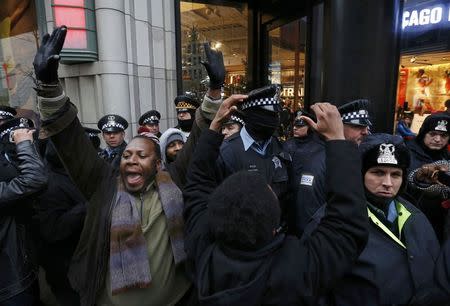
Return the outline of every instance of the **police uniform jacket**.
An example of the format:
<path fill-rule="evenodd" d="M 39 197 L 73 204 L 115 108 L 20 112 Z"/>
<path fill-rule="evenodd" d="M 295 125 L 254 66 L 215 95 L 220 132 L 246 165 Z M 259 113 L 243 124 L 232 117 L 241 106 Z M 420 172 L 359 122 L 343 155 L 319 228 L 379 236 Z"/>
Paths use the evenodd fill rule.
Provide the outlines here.
<path fill-rule="evenodd" d="M 396 200 L 396 206 L 398 214 L 396 230 L 401 234 L 396 235 L 390 231 L 381 218 L 372 209 L 368 210 L 369 216 L 369 238 L 366 246 L 349 273 L 336 282 L 336 286 L 324 300 L 328 302 L 322 305 L 351 306 L 406 305 L 420 296 L 426 296 L 430 293 L 433 294 L 437 286 L 434 280 L 434 267 L 439 254 L 440 247 L 435 234 L 428 220 L 418 209 L 399 196 Z M 314 217 L 314 228 L 320 221 L 320 216 L 325 212 L 322 207 Z M 307 232 L 311 231 L 308 227 Z"/>
<path fill-rule="evenodd" d="M 103 287 L 109 263 L 110 239 L 110 225 L 112 213 L 112 208 L 117 190 L 117 185 L 116 181 L 120 171 L 112 167 L 102 159 L 98 155 L 84 131 L 77 117 L 77 109 L 64 94 L 60 86 L 47 91 L 38 89 L 38 97 L 44 100 L 48 97 L 54 97 L 66 101 L 63 107 L 51 118 L 43 122 L 43 128 L 40 132 L 40 138 L 50 137 L 75 184 L 89 202 L 84 225 L 77 248 L 74 253 L 69 271 L 69 280 L 74 289 L 80 294 L 80 305 L 94 305 L 97 296 Z M 173 181 L 182 189 L 183 175 L 187 167 L 194 147 L 197 142 L 202 129 L 206 129 L 209 125 L 201 114 L 200 109 L 190 138 L 178 155 L 173 167 L 168 170 Z"/>
<path fill-rule="evenodd" d="M 223 142 L 216 164 L 217 172 L 216 174 L 219 182 L 224 180 L 225 178 L 234 173 L 242 170 L 259 172 L 266 180 L 280 200 L 280 204 L 285 206 L 292 195 L 289 179 L 291 159 L 290 155 L 286 152 L 284 152 L 281 143 L 275 137 L 271 137 L 270 142 L 266 150 L 266 154 L 263 156 L 257 153 L 251 148 L 245 151 L 243 142 L 240 133 L 235 133 Z"/>
<path fill-rule="evenodd" d="M 47 181 L 44 165 L 40 158 L 35 146 L 28 141 L 20 142 L 16 147 L 17 153 L 17 175 L 11 179 L 0 181 L 0 299 L 0 305 L 4 305 L 2 302 L 22 292 L 31 286 L 37 280 L 37 264 L 33 245 L 31 223 L 32 211 L 32 207 L 34 196 L 37 192 L 45 188 Z"/>
<path fill-rule="evenodd" d="M 111 153 L 109 154 L 108 155 L 108 150 L 106 148 L 100 151 L 99 156 L 108 162 L 111 163 L 112 167 L 119 168 L 122 155 L 127 145 L 128 144 L 124 141 L 123 140 L 122 144 L 117 147 L 113 148 Z"/>
<path fill-rule="evenodd" d="M 184 192 L 185 202 L 185 248 L 188 255 L 189 273 L 194 282 L 201 305 L 231 305 L 235 306 L 272 305 L 308 305 L 321 290 L 327 288 L 349 268 L 365 245 L 367 232 L 367 215 L 364 205 L 364 196 L 360 171 L 359 155 L 355 144 L 345 141 L 330 141 L 327 145 L 327 165 L 331 195 L 327 215 L 323 220 L 323 224 L 310 241 L 301 241 L 295 236 L 278 234 L 271 243 L 253 251 L 243 251 L 219 245 L 209 233 L 208 214 L 208 198 L 219 183 L 215 178 L 215 161 L 219 155 L 219 147 L 224 136 L 207 129 L 200 140 L 188 173 L 188 181 Z M 347 174 L 345 182 L 341 177 L 346 168 Z"/>
<path fill-rule="evenodd" d="M 289 226 L 290 232 L 300 237 L 308 223 L 316 212 L 326 201 L 326 195 L 325 174 L 326 170 L 325 163 L 325 141 L 320 138 L 317 133 L 313 132 L 303 139 L 298 139 L 294 138 L 287 141 L 284 145 L 285 149 L 289 152 L 292 158 L 293 185 L 295 196 L 295 201 L 288 213 Z"/>

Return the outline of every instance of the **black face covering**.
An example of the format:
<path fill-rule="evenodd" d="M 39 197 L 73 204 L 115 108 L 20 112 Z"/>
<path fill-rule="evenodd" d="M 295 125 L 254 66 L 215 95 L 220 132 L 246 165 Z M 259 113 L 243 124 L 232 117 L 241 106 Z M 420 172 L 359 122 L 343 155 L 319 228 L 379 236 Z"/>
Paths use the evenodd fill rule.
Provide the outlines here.
<path fill-rule="evenodd" d="M 179 120 L 178 118 L 178 124 L 181 130 L 185 132 L 190 132 L 192 128 L 193 123 L 195 119 L 193 118 L 185 120 Z"/>
<path fill-rule="evenodd" d="M 244 113 L 245 117 L 245 127 L 249 134 L 256 140 L 260 141 L 269 139 L 274 133 L 279 126 L 280 122 L 279 113 L 259 108 L 252 108 Z"/>

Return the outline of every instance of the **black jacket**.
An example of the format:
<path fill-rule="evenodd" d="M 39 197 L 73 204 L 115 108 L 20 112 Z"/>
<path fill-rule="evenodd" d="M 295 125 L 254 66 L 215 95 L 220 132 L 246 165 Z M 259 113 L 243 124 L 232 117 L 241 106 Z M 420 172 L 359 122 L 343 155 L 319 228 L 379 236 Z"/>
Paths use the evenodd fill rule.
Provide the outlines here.
<path fill-rule="evenodd" d="M 286 152 L 284 152 L 281 144 L 274 136 L 267 147 L 265 156 L 258 154 L 251 148 L 245 151 L 242 138 L 238 132 L 223 141 L 216 164 L 216 176 L 219 182 L 222 181 L 230 175 L 241 170 L 252 171 L 258 171 L 266 180 L 279 199 L 285 218 L 287 211 L 286 207 L 292 198 L 292 188 L 290 179 L 291 169 L 291 156 Z"/>
<path fill-rule="evenodd" d="M 293 187 L 295 195 L 295 202 L 290 206 L 289 215 L 289 228 L 291 233 L 300 237 L 309 221 L 319 208 L 325 204 L 327 191 L 325 181 L 325 175 L 326 171 L 325 162 L 326 158 L 325 153 L 325 141 L 321 139 L 317 133 L 311 131 L 306 138 L 298 139 L 290 139 L 284 145 L 284 149 L 288 151 L 292 157 Z"/>
<path fill-rule="evenodd" d="M 418 209 L 401 197 L 397 197 L 395 201 L 400 208 L 398 221 L 401 217 L 407 219 L 400 222 L 396 221 L 393 226 L 398 234 L 399 223 L 403 224 L 400 234 L 396 235 L 406 248 L 387 235 L 377 224 L 387 221 L 373 213 L 377 219 L 371 219 L 369 223 L 369 236 L 368 243 L 349 273 L 337 282 L 331 293 L 327 296 L 328 302 L 323 305 L 348 306 L 408 305 L 413 301 L 419 302 L 425 296 L 431 300 L 438 297 L 433 273 L 435 264 L 439 254 L 440 247 L 432 227 L 424 215 Z M 305 233 L 309 232 L 311 226 L 317 226 L 320 222 L 320 215 L 324 213 L 322 208 L 316 214 Z M 416 305 L 421 305 L 422 301 Z"/>
<path fill-rule="evenodd" d="M 327 164 L 328 174 L 327 181 L 330 187 L 329 200 L 327 215 L 311 239 L 302 241 L 294 236 L 277 235 L 270 244 L 253 253 L 219 247 L 208 233 L 208 197 L 218 185 L 215 179 L 215 164 L 223 137 L 215 132 L 208 130 L 202 135 L 195 152 L 188 174 L 186 187 L 184 192 L 185 202 L 185 247 L 189 261 L 188 270 L 198 291 L 200 305 L 302 305 L 311 301 L 323 290 L 329 287 L 335 279 L 342 276 L 349 268 L 364 247 L 367 240 L 367 213 L 365 209 L 359 157 L 356 146 L 348 141 L 331 141 L 327 143 Z M 342 179 L 345 172 L 346 178 Z"/>
<path fill-rule="evenodd" d="M 37 278 L 37 266 L 34 255 L 31 234 L 31 219 L 32 213 L 33 195 L 44 188 L 47 182 L 47 178 L 43 164 L 34 145 L 29 141 L 20 142 L 16 147 L 17 153 L 17 159 L 18 175 L 8 182 L 0 182 L 0 299 L 0 303 L 20 293 L 30 287 Z"/>
<path fill-rule="evenodd" d="M 39 262 L 46 272 L 46 279 L 56 296 L 59 297 L 59 292 L 63 292 L 72 291 L 67 276 L 68 271 L 71 259 L 78 243 L 83 226 L 86 210 L 86 200 L 69 177 L 65 170 L 48 164 L 48 173 L 49 177 L 48 188 L 40 195 L 36 206 L 37 216 L 39 223 Z"/>
<path fill-rule="evenodd" d="M 407 200 L 408 200 L 423 212 L 430 222 L 440 242 L 443 242 L 444 238 L 444 229 L 447 210 L 442 207 L 440 203 L 444 200 L 439 196 L 427 195 L 426 193 L 416 189 L 412 186 L 408 186 L 404 195 Z M 406 143 L 411 153 L 411 162 L 409 170 L 411 171 L 421 167 L 422 165 L 435 162 L 435 161 L 443 159 L 448 160 L 447 147 L 440 151 L 435 152 L 429 151 L 425 151 L 421 145 L 414 139 Z"/>

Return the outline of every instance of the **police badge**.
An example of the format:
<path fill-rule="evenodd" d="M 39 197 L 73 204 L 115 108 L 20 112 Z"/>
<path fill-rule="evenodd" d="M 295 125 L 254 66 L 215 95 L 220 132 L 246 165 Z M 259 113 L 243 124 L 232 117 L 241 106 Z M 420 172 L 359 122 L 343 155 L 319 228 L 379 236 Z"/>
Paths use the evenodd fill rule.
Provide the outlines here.
<path fill-rule="evenodd" d="M 280 159 L 276 156 L 275 155 L 272 159 L 272 161 L 274 164 L 275 169 L 280 168 L 282 168 L 282 165 Z"/>
<path fill-rule="evenodd" d="M 397 165 L 398 163 L 397 159 L 396 159 L 394 154 L 395 150 L 395 146 L 392 144 L 381 143 L 379 147 L 379 155 L 377 159 L 377 163 L 380 164 L 392 164 Z"/>
<path fill-rule="evenodd" d="M 439 122 L 438 120 L 437 127 L 436 125 L 435 130 L 446 132 L 448 132 L 447 128 L 447 124 L 448 124 L 447 120 L 440 120 Z"/>

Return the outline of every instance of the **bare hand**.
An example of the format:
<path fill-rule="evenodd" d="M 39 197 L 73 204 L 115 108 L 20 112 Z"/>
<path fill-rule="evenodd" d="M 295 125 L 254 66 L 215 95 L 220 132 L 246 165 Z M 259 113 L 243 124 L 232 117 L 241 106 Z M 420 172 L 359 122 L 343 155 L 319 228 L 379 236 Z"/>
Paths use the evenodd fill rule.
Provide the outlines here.
<path fill-rule="evenodd" d="M 33 142 L 33 133 L 36 131 L 33 129 L 28 129 L 25 128 L 21 129 L 17 129 L 12 131 L 11 133 L 12 133 L 11 137 L 16 145 L 21 142 L 28 140 L 31 140 L 29 141 Z"/>
<path fill-rule="evenodd" d="M 345 140 L 343 129 L 343 125 L 340 113 L 335 106 L 329 103 L 324 102 L 314 104 L 311 108 L 314 112 L 317 118 L 317 123 L 310 118 L 305 116 L 301 116 L 301 119 L 305 121 L 311 127 L 319 133 L 323 135 L 327 140 Z"/>
<path fill-rule="evenodd" d="M 215 131 L 217 132 L 221 130 L 222 124 L 226 122 L 230 117 L 233 112 L 237 110 L 237 106 L 235 106 L 239 103 L 242 103 L 244 99 L 245 99 L 249 96 L 246 95 L 238 94 L 234 94 L 225 100 L 220 106 L 212 122 L 211 121 L 210 129 Z"/>

